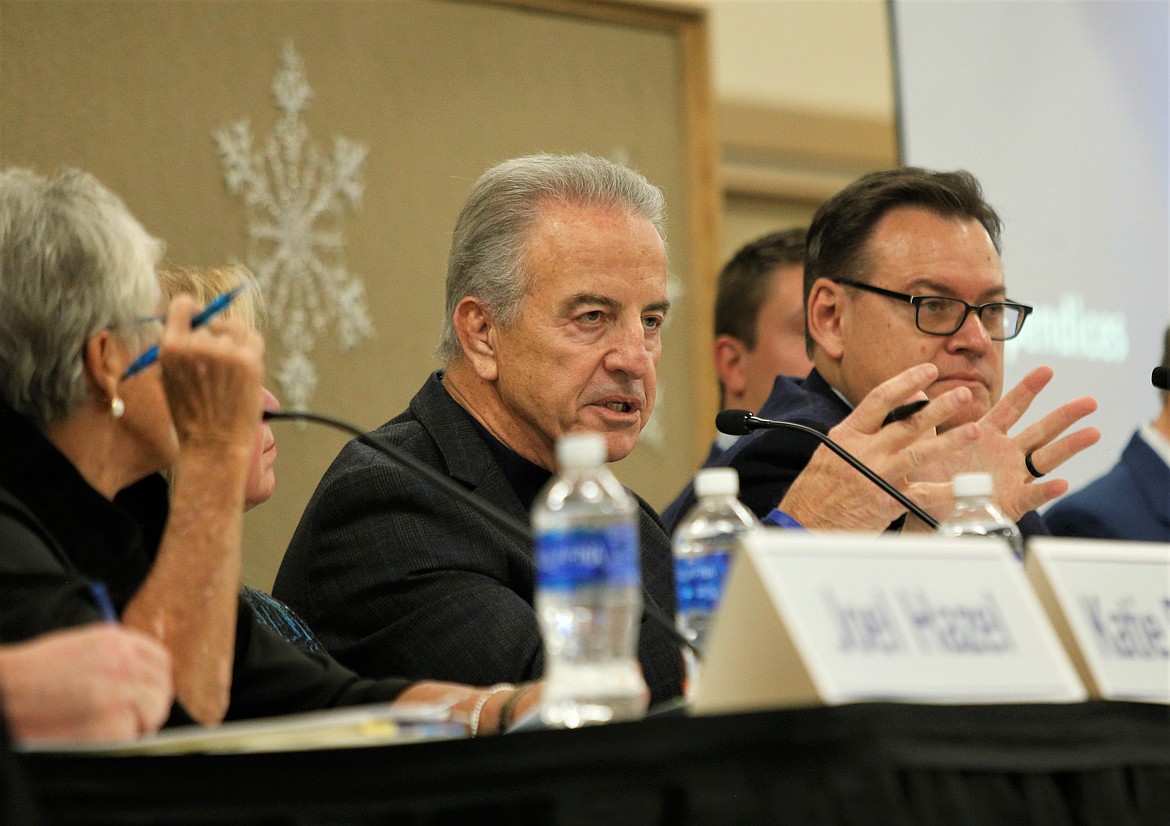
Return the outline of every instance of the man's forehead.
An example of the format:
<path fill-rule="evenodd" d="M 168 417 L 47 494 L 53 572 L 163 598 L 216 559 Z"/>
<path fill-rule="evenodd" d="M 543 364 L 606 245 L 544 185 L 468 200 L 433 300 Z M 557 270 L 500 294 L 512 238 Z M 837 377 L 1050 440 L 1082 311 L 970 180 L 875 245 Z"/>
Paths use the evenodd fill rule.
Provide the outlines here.
<path fill-rule="evenodd" d="M 953 273 L 942 277 L 927 275 L 912 278 L 904 287 L 904 291 L 917 295 L 949 295 L 977 290 L 976 296 L 982 298 L 993 298 L 1005 295 L 1005 287 L 1002 277 L 988 281 L 974 276 L 960 273 Z"/>
<path fill-rule="evenodd" d="M 875 226 L 865 250 L 870 275 L 880 278 L 884 287 L 917 294 L 928 293 L 946 294 L 958 292 L 985 295 L 1004 294 L 1004 276 L 1002 263 L 986 229 L 977 219 L 966 216 L 944 216 L 922 208 L 903 207 L 892 210 Z"/>
<path fill-rule="evenodd" d="M 794 288 L 799 291 L 803 288 L 804 267 L 802 263 L 782 263 L 773 268 L 769 273 L 767 278 L 765 295 L 770 299 L 782 290 L 786 289 L 790 290 Z"/>

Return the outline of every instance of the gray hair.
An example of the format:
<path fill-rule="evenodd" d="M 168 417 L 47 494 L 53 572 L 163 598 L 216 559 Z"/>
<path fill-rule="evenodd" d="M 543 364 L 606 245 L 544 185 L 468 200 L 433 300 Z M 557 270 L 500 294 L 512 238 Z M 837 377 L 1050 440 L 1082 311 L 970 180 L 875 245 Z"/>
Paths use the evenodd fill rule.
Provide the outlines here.
<path fill-rule="evenodd" d="M 139 344 L 145 335 L 133 321 L 155 313 L 162 294 L 155 270 L 163 251 L 162 243 L 149 235 L 120 199 L 87 173 L 70 168 L 47 178 L 26 169 L 0 170 L 0 374 L 0 394 L 11 408 L 40 428 L 72 414 L 86 397 L 83 350 L 89 337 L 109 327 L 130 344 Z"/>
<path fill-rule="evenodd" d="M 454 311 L 461 300 L 472 295 L 482 300 L 498 324 L 507 327 L 517 320 L 532 277 L 525 265 L 526 244 L 543 206 L 550 200 L 571 204 L 610 207 L 647 218 L 665 243 L 665 204 L 662 192 L 638 173 L 622 165 L 586 154 L 566 155 L 540 154 L 506 161 L 487 170 L 474 185 L 457 220 L 452 239 L 446 284 L 445 316 L 437 357 L 447 366 L 463 356 L 453 324 Z"/>

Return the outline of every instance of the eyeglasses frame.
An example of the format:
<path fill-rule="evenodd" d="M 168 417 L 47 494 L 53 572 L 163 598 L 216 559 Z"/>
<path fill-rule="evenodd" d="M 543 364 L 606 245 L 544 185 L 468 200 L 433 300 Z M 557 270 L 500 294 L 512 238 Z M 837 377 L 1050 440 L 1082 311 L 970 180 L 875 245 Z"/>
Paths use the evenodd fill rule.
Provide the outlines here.
<path fill-rule="evenodd" d="M 850 279 L 831 279 L 836 283 L 856 288 L 911 304 L 915 309 L 915 324 L 918 330 L 928 335 L 947 336 L 953 335 L 961 329 L 970 314 L 974 311 L 982 324 L 982 315 L 986 308 L 996 306 L 1010 306 L 1018 309 L 1022 314 L 1014 332 L 1008 336 L 997 338 L 988 330 L 989 337 L 995 341 L 1007 341 L 1016 338 L 1022 330 L 1027 319 L 1034 310 L 1033 306 L 1007 300 L 990 302 L 979 305 L 973 305 L 961 299 L 951 296 L 925 294 L 921 295 L 912 295 L 883 288 Z M 960 303 L 965 306 L 965 310 L 957 326 L 948 333 L 934 332 L 923 329 L 919 321 L 920 304 L 928 299 L 940 299 Z"/>

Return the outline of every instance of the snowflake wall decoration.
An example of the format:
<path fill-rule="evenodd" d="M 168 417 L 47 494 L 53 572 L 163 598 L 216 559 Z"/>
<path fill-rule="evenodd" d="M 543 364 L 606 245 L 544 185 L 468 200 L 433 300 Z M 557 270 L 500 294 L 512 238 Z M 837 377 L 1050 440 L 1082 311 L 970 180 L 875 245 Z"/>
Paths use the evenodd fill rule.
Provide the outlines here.
<path fill-rule="evenodd" d="M 303 116 L 313 95 L 305 76 L 302 60 L 290 40 L 284 46 L 272 89 L 280 115 L 272 135 L 254 150 L 250 124 L 246 119 L 213 133 L 230 193 L 243 198 L 248 214 L 249 251 L 246 260 L 256 276 L 285 354 L 275 374 L 288 408 L 306 409 L 319 377 L 310 356 L 318 337 L 335 321 L 340 345 L 347 349 L 373 334 L 362 280 L 346 270 L 342 217 L 360 205 L 364 186 L 362 178 L 367 146 L 335 135 L 331 154 L 325 155 L 310 138 Z"/>

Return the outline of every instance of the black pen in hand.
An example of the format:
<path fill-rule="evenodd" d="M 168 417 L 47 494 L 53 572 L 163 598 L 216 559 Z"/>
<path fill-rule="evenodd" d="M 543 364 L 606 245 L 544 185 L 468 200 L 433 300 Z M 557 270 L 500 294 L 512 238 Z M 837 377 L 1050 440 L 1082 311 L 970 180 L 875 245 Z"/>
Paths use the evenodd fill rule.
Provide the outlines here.
<path fill-rule="evenodd" d="M 929 400 L 922 399 L 906 404 L 893 409 L 887 416 L 882 423 L 882 427 L 909 418 L 921 410 L 929 404 Z"/>
<path fill-rule="evenodd" d="M 191 329 L 201 326 L 215 316 L 227 309 L 233 299 L 250 285 L 245 284 L 217 297 L 204 309 L 191 318 Z M 157 360 L 160 350 L 159 345 L 156 344 L 145 352 L 129 365 L 122 377 L 123 381 L 147 368 Z"/>

